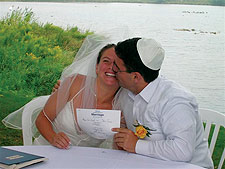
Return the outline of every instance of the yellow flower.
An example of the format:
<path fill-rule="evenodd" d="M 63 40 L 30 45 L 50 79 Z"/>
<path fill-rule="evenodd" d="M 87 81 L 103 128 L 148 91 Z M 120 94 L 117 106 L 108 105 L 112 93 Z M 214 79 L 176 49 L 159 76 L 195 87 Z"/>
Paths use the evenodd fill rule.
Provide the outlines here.
<path fill-rule="evenodd" d="M 54 49 L 60 49 L 60 47 L 59 46 L 55 46 Z"/>
<path fill-rule="evenodd" d="M 136 126 L 136 130 L 135 134 L 137 137 L 142 139 L 146 137 L 146 136 L 149 137 L 150 137 L 151 134 L 150 131 L 157 131 L 153 129 L 151 129 L 143 125 L 139 124 L 137 120 L 136 120 L 133 125 L 135 128 Z"/>
<path fill-rule="evenodd" d="M 34 55 L 32 55 L 31 59 L 34 60 L 39 59 Z"/>
<path fill-rule="evenodd" d="M 142 139 L 145 138 L 148 132 L 142 125 L 140 125 L 136 127 L 136 130 L 135 135 L 138 137 Z"/>

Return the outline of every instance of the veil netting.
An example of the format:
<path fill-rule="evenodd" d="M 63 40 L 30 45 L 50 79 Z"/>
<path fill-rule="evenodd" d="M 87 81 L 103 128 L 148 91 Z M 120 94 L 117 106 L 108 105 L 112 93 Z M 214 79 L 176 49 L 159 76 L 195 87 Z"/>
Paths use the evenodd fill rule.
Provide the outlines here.
<path fill-rule="evenodd" d="M 58 117 L 64 120 L 69 120 L 65 119 L 59 115 L 62 110 L 69 109 L 65 105 L 69 104 L 70 108 L 74 107 L 68 102 L 69 92 L 71 86 L 74 81 L 80 76 L 84 77 L 80 85 L 80 90 L 77 94 L 82 93 L 82 102 L 80 108 L 97 108 L 96 97 L 96 87 L 95 85 L 96 75 L 95 71 L 96 67 L 96 62 L 98 54 L 101 49 L 108 44 L 115 44 L 120 41 L 128 38 L 126 29 L 120 30 L 122 29 L 115 29 L 107 32 L 89 35 L 86 37 L 82 45 L 76 55 L 74 60 L 72 64 L 65 68 L 61 75 L 61 84 L 57 92 L 57 101 L 55 111 L 57 117 L 56 118 L 54 121 L 50 121 L 52 124 L 55 131 L 62 131 L 66 134 L 73 139 L 73 133 L 64 130 L 62 122 L 60 121 L 57 122 L 57 118 Z M 42 111 L 50 96 L 50 95 L 46 96 L 42 96 L 35 98 L 21 108 L 10 114 L 2 120 L 3 124 L 7 127 L 15 129 L 23 129 L 23 144 L 28 145 L 37 144 L 33 141 L 41 136 L 36 127 L 35 121 L 39 113 Z M 77 136 L 78 137 L 74 144 L 75 145 L 82 145 L 82 140 L 92 140 L 93 144 L 100 144 L 105 140 L 94 140 L 93 138 L 83 135 L 81 131 Z M 119 109 L 118 92 L 117 92 L 112 105 L 113 109 Z M 75 121 L 73 116 L 66 117 L 70 119 L 72 118 Z M 73 127 L 77 127 L 76 122 Z M 42 144 L 47 144 L 44 140 Z M 106 147 L 110 147 L 107 142 Z M 89 146 L 95 146 L 93 145 L 89 143 Z"/>

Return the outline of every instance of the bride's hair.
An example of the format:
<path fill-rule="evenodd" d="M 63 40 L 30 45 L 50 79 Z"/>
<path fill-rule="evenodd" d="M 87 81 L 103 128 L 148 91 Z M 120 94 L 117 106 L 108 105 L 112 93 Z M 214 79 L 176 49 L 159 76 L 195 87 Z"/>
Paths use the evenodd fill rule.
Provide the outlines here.
<path fill-rule="evenodd" d="M 100 51 L 97 58 L 97 64 L 99 64 L 102 54 L 108 49 L 116 46 L 115 44 L 109 44 L 105 46 L 104 46 Z"/>

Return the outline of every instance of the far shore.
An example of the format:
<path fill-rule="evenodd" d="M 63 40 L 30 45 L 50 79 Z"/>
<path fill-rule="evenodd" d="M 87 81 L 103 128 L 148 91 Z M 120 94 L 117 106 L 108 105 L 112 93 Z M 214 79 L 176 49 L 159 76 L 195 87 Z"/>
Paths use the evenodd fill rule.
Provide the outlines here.
<path fill-rule="evenodd" d="M 89 2 L 96 3 L 141 3 L 158 4 L 171 4 L 188 5 L 202 5 L 219 6 L 225 6 L 225 1 L 223 0 L 183 0 L 182 2 L 179 0 L 142 0 L 0 0 L 0 2 L 44 2 L 61 3 L 70 3 L 81 2 L 86 3 L 84 2 L 91 3 Z"/>

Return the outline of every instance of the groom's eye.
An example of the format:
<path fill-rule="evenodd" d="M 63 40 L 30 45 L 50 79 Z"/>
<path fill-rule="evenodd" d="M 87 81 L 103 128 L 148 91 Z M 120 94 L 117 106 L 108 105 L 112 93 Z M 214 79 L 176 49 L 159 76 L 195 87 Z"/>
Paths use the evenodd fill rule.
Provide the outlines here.
<path fill-rule="evenodd" d="M 108 59 L 104 59 L 103 62 L 107 63 L 110 62 Z"/>

